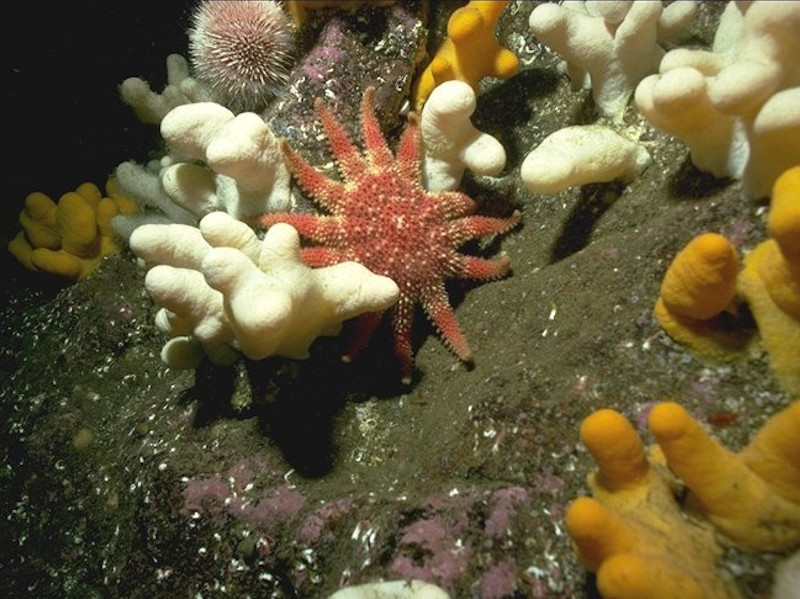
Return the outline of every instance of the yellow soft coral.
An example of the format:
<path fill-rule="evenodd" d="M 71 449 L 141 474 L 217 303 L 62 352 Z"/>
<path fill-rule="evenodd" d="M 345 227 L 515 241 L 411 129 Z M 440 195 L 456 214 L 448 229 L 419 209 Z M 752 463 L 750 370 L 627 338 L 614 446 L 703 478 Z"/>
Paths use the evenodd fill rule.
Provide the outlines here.
<path fill-rule="evenodd" d="M 765 551 L 786 551 L 800 543 L 800 399 L 771 418 L 739 455 L 728 452 L 677 404 L 670 402 L 660 403 L 650 411 L 649 426 L 658 443 L 648 454 L 631 425 L 617 412 L 606 409 L 595 412 L 582 423 L 581 438 L 597 462 L 599 470 L 587 479 L 594 497 L 581 497 L 572 502 L 566 516 L 566 525 L 581 563 L 597 574 L 597 587 L 604 598 L 731 598 L 740 596 L 730 578 L 716 567 L 722 550 L 715 540 L 717 536 L 746 549 Z M 676 499 L 678 486 L 670 471 L 682 479 L 689 491 L 685 506 L 694 518 L 685 517 Z"/>
<path fill-rule="evenodd" d="M 502 12 L 509 1 L 488 1 L 472 0 L 465 6 L 454 10 L 448 22 L 447 37 L 441 44 L 429 65 L 415 82 L 412 94 L 415 110 L 419 111 L 434 88 L 442 82 L 455 79 L 467 82 L 477 93 L 480 80 L 488 76 L 506 79 L 518 72 L 518 59 L 514 53 L 498 44 L 495 38 L 495 29 Z"/>
<path fill-rule="evenodd" d="M 612 410 L 600 410 L 586 419 L 581 428 L 581 438 L 595 458 L 600 470 L 591 475 L 588 481 L 594 496 L 575 499 L 566 514 L 566 525 L 579 558 L 588 569 L 597 573 L 597 587 L 603 597 L 666 599 L 674 597 L 689 599 L 709 597 L 728 598 L 738 597 L 735 586 L 715 567 L 722 551 L 714 542 L 712 528 L 689 522 L 684 518 L 675 500 L 671 477 L 655 456 L 648 459 L 644 446 L 627 420 Z"/>
<path fill-rule="evenodd" d="M 668 402 L 656 406 L 651 412 L 649 425 L 672 471 L 685 482 L 690 491 L 686 504 L 709 520 L 727 538 L 742 547 L 762 551 L 785 551 L 800 543 L 800 437 L 800 400 L 772 417 L 743 452 L 737 455 L 728 451 L 712 437 L 678 404 Z"/>
<path fill-rule="evenodd" d="M 352 10 L 365 5 L 370 6 L 385 6 L 393 4 L 395 0 L 368 0 L 364 1 L 348 0 L 327 1 L 323 0 L 305 0 L 301 1 L 289 0 L 283 4 L 289 14 L 292 18 L 296 26 L 300 27 L 305 24 L 309 10 L 332 7 L 347 10 Z"/>
<path fill-rule="evenodd" d="M 774 183 L 768 220 L 768 228 L 771 238 L 758 245 L 745 259 L 745 266 L 739 278 L 738 291 L 746 299 L 756 321 L 763 344 L 769 355 L 772 368 L 784 388 L 791 393 L 800 393 L 800 165 L 784 172 Z"/>
<path fill-rule="evenodd" d="M 725 327 L 724 312 L 732 306 L 735 297 L 739 264 L 737 249 L 723 236 L 715 233 L 704 233 L 692 239 L 686 247 L 677 254 L 666 273 L 661 288 L 661 293 L 654 310 L 658 322 L 671 337 L 701 356 L 715 360 L 727 360 L 737 356 L 737 350 L 742 348 L 747 338 L 742 332 Z"/>
<path fill-rule="evenodd" d="M 137 208 L 134 202 L 120 194 L 112 180 L 106 185 L 107 197 L 103 197 L 101 191 L 93 183 L 83 183 L 73 192 L 64 193 L 57 204 L 42 192 L 33 192 L 27 197 L 19 219 L 22 229 L 8 244 L 8 251 L 29 270 L 47 272 L 72 281 L 84 278 L 98 265 L 102 257 L 118 252 L 120 248 L 112 233 L 110 222 L 116 214 L 135 212 Z"/>

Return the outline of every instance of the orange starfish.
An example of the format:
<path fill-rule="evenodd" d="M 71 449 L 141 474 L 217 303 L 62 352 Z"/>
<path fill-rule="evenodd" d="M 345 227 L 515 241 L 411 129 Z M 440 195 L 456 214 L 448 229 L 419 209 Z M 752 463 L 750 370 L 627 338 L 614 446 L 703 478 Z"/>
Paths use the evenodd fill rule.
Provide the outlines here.
<path fill-rule="evenodd" d="M 469 240 L 505 232 L 519 223 L 521 215 L 517 210 L 508 218 L 473 216 L 477 204 L 466 195 L 458 192 L 427 192 L 421 184 L 417 117 L 412 113 L 394 156 L 381 132 L 373 107 L 374 88 L 368 88 L 364 95 L 361 110 L 363 138 L 366 150 L 363 156 L 343 128 L 319 98 L 315 106 L 344 181 L 329 179 L 306 162 L 282 140 L 281 145 L 290 167 L 301 186 L 329 215 L 292 214 L 284 213 L 263 215 L 254 221 L 263 228 L 279 222 L 291 224 L 306 238 L 316 244 L 302 251 L 303 261 L 313 267 L 322 267 L 349 260 L 359 262 L 375 273 L 390 277 L 400 287 L 400 300 L 390 310 L 396 354 L 400 362 L 402 382 L 410 384 L 413 367 L 411 332 L 415 306 L 420 303 L 448 347 L 463 361 L 472 363 L 473 355 L 456 319 L 445 288 L 445 279 L 454 278 L 488 281 L 502 277 L 508 272 L 510 261 L 507 255 L 496 261 L 458 253 L 458 248 Z M 355 336 L 343 359 L 349 362 L 368 341 L 381 318 L 380 312 L 361 316 Z"/>

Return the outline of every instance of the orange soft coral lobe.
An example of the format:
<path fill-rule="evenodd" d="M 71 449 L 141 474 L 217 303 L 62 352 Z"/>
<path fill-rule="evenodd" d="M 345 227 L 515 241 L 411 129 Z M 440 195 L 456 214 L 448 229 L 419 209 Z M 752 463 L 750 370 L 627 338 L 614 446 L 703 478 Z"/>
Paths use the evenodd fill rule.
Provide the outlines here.
<path fill-rule="evenodd" d="M 647 455 L 644 445 L 627 419 L 613 410 L 601 409 L 587 417 L 581 425 L 581 438 L 597 462 L 598 470 L 587 477 L 593 497 L 581 497 L 573 501 L 566 514 L 565 523 L 578 558 L 589 569 L 597 574 L 597 587 L 603 597 L 634 599 L 638 598 L 705 597 L 733 598 L 738 596 L 732 583 L 716 566 L 722 552 L 714 541 L 714 533 L 710 524 L 690 523 L 684 516 L 676 499 L 674 481 L 663 463 L 663 456 L 656 450 Z M 682 419 L 666 418 L 663 423 L 673 425 L 672 433 L 680 435 L 685 429 Z M 667 415 L 671 414 L 673 404 L 662 404 L 653 409 Z"/>
<path fill-rule="evenodd" d="M 581 426 L 580 435 L 582 441 L 589 449 L 599 466 L 598 481 L 605 489 L 616 490 L 638 483 L 647 472 L 648 468 L 643 444 L 628 421 L 614 410 L 601 409 L 585 419 Z"/>
<path fill-rule="evenodd" d="M 730 540 L 743 547 L 763 551 L 780 551 L 788 549 L 800 541 L 800 476 L 800 452 L 795 448 L 800 442 L 800 401 L 775 415 L 764 427 L 748 448 L 738 455 L 729 452 L 680 406 L 673 403 L 660 404 L 650 412 L 649 427 L 665 456 L 670 469 L 683 480 L 691 492 L 688 504 L 705 517 Z"/>
<path fill-rule="evenodd" d="M 649 428 L 658 443 L 645 456 L 643 444 L 622 414 L 603 408 L 585 419 L 581 427 L 581 438 L 597 461 L 598 470 L 587 478 L 593 496 L 574 499 L 566 514 L 565 523 L 580 562 L 597 574 L 597 587 L 602 597 L 623 599 L 688 597 L 733 599 L 740 596 L 729 576 L 718 565 L 723 550 L 717 539 L 751 550 L 778 552 L 789 550 L 800 542 L 800 398 L 768 420 L 749 445 L 738 455 L 727 450 L 700 425 L 683 407 L 673 401 L 655 405 L 649 413 Z M 681 501 L 675 476 L 682 480 L 689 494 Z"/>
<path fill-rule="evenodd" d="M 659 323 L 669 336 L 701 356 L 716 361 L 727 361 L 738 356 L 738 351 L 746 344 L 747 336 L 740 332 L 726 329 L 720 316 L 733 305 L 736 294 L 739 265 L 738 251 L 724 236 L 714 233 L 704 233 L 691 240 L 675 257 L 665 274 L 661 289 L 661 293 L 654 310 L 655 315 Z"/>
<path fill-rule="evenodd" d="M 773 237 L 761 243 L 746 257 L 744 268 L 738 279 L 738 291 L 746 300 L 757 324 L 762 343 L 769 354 L 771 367 L 783 387 L 791 393 L 800 393 L 800 167 L 795 167 L 784 172 L 774 183 L 767 228 Z"/>
<path fill-rule="evenodd" d="M 606 559 L 616 554 L 630 551 L 636 545 L 636 536 L 635 532 L 628 523 L 599 501 L 588 497 L 579 497 L 570 504 L 565 519 L 565 524 L 572 539 L 580 560 L 590 571 L 596 571 Z"/>
<path fill-rule="evenodd" d="M 118 214 L 136 212 L 136 203 L 118 193 L 114 182 L 108 181 L 105 198 L 97 186 L 92 183 L 82 183 L 74 191 L 63 194 L 57 204 L 42 192 L 34 192 L 28 195 L 19 219 L 22 229 L 8 244 L 8 251 L 29 270 L 49 273 L 69 281 L 74 281 L 88 276 L 105 256 L 118 252 L 121 248 L 111 229 L 111 219 Z"/>
<path fill-rule="evenodd" d="M 771 236 L 778 242 L 782 253 L 789 262 L 795 265 L 800 265 L 800 166 L 796 166 L 784 172 L 776 181 L 773 187 L 768 220 L 768 228 Z"/>
<path fill-rule="evenodd" d="M 661 298 L 669 311 L 679 317 L 696 320 L 707 320 L 717 315 L 729 306 L 734 297 L 739 264 L 737 251 L 724 236 L 714 233 L 705 233 L 696 237 L 677 255 L 666 273 L 661 290 Z"/>
<path fill-rule="evenodd" d="M 428 66 L 414 83 L 412 94 L 415 110 L 420 110 L 434 88 L 442 82 L 455 79 L 465 81 L 477 92 L 478 84 L 483 77 L 496 77 L 505 80 L 518 72 L 519 62 L 514 53 L 498 44 L 495 37 L 495 28 L 502 13 L 509 1 L 488 1 L 472 0 L 466 6 L 456 9 L 450 17 L 447 28 L 448 36 L 442 43 Z"/>

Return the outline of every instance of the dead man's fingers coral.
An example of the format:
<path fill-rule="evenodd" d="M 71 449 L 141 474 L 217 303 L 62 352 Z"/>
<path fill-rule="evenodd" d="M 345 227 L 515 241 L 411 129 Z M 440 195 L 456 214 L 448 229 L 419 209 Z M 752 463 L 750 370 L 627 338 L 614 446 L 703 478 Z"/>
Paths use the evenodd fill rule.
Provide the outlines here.
<path fill-rule="evenodd" d="M 418 580 L 394 580 L 388 581 L 362 584 L 343 588 L 330 595 L 327 599 L 451 599 L 451 596 L 439 587 L 431 583 Z"/>
<path fill-rule="evenodd" d="M 658 25 L 663 10 L 661 2 L 633 2 L 619 3 L 587 2 L 582 5 L 575 3 L 561 5 L 542 3 L 533 10 L 529 18 L 529 26 L 538 39 L 557 53 L 566 61 L 568 72 L 572 78 L 588 72 L 595 105 L 601 115 L 620 121 L 626 105 L 637 84 L 647 75 L 656 72 L 664 51 L 658 43 Z"/>
<path fill-rule="evenodd" d="M 259 360 L 279 352 L 289 358 L 308 358 L 308 346 L 317 335 L 298 339 L 298 348 L 283 345 L 289 336 L 297 337 L 294 327 L 301 323 L 294 321 L 292 292 L 303 293 L 298 289 L 286 289 L 260 271 L 254 263 L 236 249 L 223 247 L 211 250 L 203 262 L 202 269 L 206 282 L 224 298 L 225 313 L 237 340 L 238 349 L 249 358 Z"/>
<path fill-rule="evenodd" d="M 800 271 L 800 166 L 795 166 L 785 170 L 773 185 L 768 221 L 768 229 L 771 236 L 779 245 L 782 254 L 789 264 Z"/>
<path fill-rule="evenodd" d="M 199 269 L 205 256 L 212 249 L 198 228 L 179 224 L 147 224 L 137 228 L 130 237 L 130 247 L 138 257 L 154 267 L 149 270 L 145 278 L 145 287 L 153 300 L 160 308 L 156 316 L 156 326 L 173 340 L 166 343 L 161 353 L 163 361 L 172 368 L 194 368 L 205 354 L 214 364 L 232 364 L 237 354 L 230 346 L 233 336 L 224 314 L 221 295 L 207 285 Z"/>
<path fill-rule="evenodd" d="M 421 110 L 434 88 L 446 81 L 455 79 L 466 82 L 477 92 L 479 82 L 485 77 L 496 77 L 504 80 L 516 74 L 519 68 L 517 56 L 509 50 L 500 46 L 494 37 L 497 23 L 505 7 L 509 4 L 508 0 L 497 1 L 471 0 L 468 4 L 455 10 L 449 19 L 447 29 L 448 36 L 441 44 L 430 63 L 413 85 L 412 94 L 414 110 Z"/>
<path fill-rule="evenodd" d="M 597 574 L 597 587 L 603 597 L 633 598 L 710 597 L 733 598 L 738 596 L 731 582 L 716 570 L 721 551 L 715 543 L 710 527 L 689 523 L 683 516 L 675 497 L 675 485 L 656 452 L 648 453 L 630 422 L 617 412 L 604 408 L 587 417 L 581 425 L 580 437 L 596 461 L 598 469 L 587 478 L 593 497 L 581 497 L 572 502 L 566 514 L 565 523 L 578 557 L 587 568 Z"/>
<path fill-rule="evenodd" d="M 800 26 L 800 6 L 796 3 L 759 0 L 745 3 L 729 2 L 720 19 L 711 50 L 673 49 L 665 55 L 659 67 L 660 73 L 640 83 L 635 97 L 638 109 L 654 126 L 683 140 L 691 148 L 691 160 L 697 167 L 718 177 L 729 176 L 742 179 L 746 195 L 757 198 L 768 196 L 772 184 L 781 171 L 800 160 L 800 146 L 797 141 L 800 119 L 796 90 L 800 82 L 797 66 L 800 53 L 797 31 Z"/>
<path fill-rule="evenodd" d="M 149 224 L 138 227 L 132 234 L 129 242 L 131 248 L 138 257 L 153 264 L 166 264 L 176 267 L 183 268 L 198 269 L 204 256 L 210 248 L 198 228 L 180 224 Z"/>
<path fill-rule="evenodd" d="M 704 580 L 684 564 L 670 564 L 634 553 L 614 555 L 604 562 L 597 574 L 597 587 L 602 597 L 610 599 L 620 598 L 629 599 L 673 599 L 677 597 L 684 599 L 706 599 L 710 597 L 735 599 L 739 596 L 732 585 L 720 583 L 712 584 Z"/>
<path fill-rule="evenodd" d="M 171 54 L 166 58 L 167 84 L 161 93 L 154 92 L 147 81 L 137 77 L 131 77 L 124 80 L 120 85 L 119 90 L 122 101 L 132 107 L 137 117 L 144 123 L 159 123 L 168 112 L 177 106 L 193 102 L 209 100 L 209 94 L 205 88 L 197 83 L 190 75 L 188 62 L 181 54 Z"/>
<path fill-rule="evenodd" d="M 26 197 L 23 210 L 18 217 L 24 233 L 33 247 L 45 247 L 56 250 L 60 245 L 60 236 L 56 222 L 56 216 L 57 204 L 42 192 L 33 192 Z"/>
<path fill-rule="evenodd" d="M 250 227 L 243 222 L 233 218 L 223 212 L 214 212 L 205 216 L 199 223 L 199 229 L 204 239 L 211 245 L 215 247 L 227 247 L 237 249 L 262 268 L 266 265 L 261 262 L 262 253 L 264 246 Z"/>
<path fill-rule="evenodd" d="M 797 61 L 800 56 L 800 39 L 797 34 L 800 24 L 800 7 L 796 3 L 760 0 L 742 5 L 743 18 L 739 37 L 726 65 L 708 81 L 709 94 L 716 107 L 725 114 L 752 115 L 770 97 L 777 92 L 800 84 L 800 73 L 797 68 Z"/>
<path fill-rule="evenodd" d="M 714 233 L 706 233 L 696 237 L 676 256 L 662 283 L 661 298 L 667 308 L 673 313 L 683 317 L 698 320 L 704 320 L 714 317 L 730 305 L 735 293 L 735 279 L 738 269 L 738 255 L 736 250 L 725 237 Z"/>
<path fill-rule="evenodd" d="M 176 153 L 176 158 L 203 162 L 213 174 L 200 181 L 197 171 L 200 167 L 196 165 L 182 172 L 192 175 L 181 177 L 173 173 L 164 181 L 167 192 L 174 200 L 200 216 L 207 210 L 209 189 L 202 194 L 202 201 L 198 202 L 194 193 L 198 188 L 215 186 L 215 209 L 225 211 L 240 219 L 265 212 L 287 209 L 290 203 L 290 175 L 275 137 L 261 117 L 253 113 L 234 114 L 223 106 L 208 101 L 178 107 L 166 115 L 161 123 L 161 133 L 169 148 Z"/>
<path fill-rule="evenodd" d="M 750 132 L 750 149 L 751 157 L 747 164 L 742 177 L 743 184 L 751 197 L 757 198 L 769 196 L 772 185 L 782 173 L 800 163 L 800 89 L 800 85 L 792 88 L 780 91 L 771 96 L 762 106 L 753 120 Z"/>
<path fill-rule="evenodd" d="M 198 228 L 180 224 L 146 224 L 135 229 L 130 238 L 130 247 L 137 256 L 152 266 L 145 278 L 145 287 L 153 300 L 160 308 L 156 315 L 155 324 L 169 338 L 161 352 L 162 360 L 173 369 L 196 368 L 205 355 L 213 364 L 224 365 L 234 362 L 239 353 L 231 345 L 234 337 L 224 312 L 222 295 L 209 287 L 199 270 L 204 258 L 211 248 Z"/>
<path fill-rule="evenodd" d="M 203 354 L 196 350 L 200 347 L 214 364 L 230 364 L 240 352 L 254 360 L 274 355 L 292 358 L 306 358 L 311 343 L 320 335 L 336 334 L 345 319 L 368 312 L 385 310 L 398 300 L 399 288 L 391 279 L 373 274 L 363 266 L 347 263 L 315 270 L 305 265 L 300 258 L 299 234 L 291 225 L 275 225 L 261 242 L 248 226 L 223 212 L 215 212 L 201 219 L 198 229 L 184 225 L 146 225 L 138 228 L 131 237 L 131 247 L 138 256 L 151 263 L 160 263 L 149 271 L 145 279 L 146 288 L 160 308 L 155 324 L 174 339 L 163 346 L 162 359 L 173 368 L 195 367 Z"/>
<path fill-rule="evenodd" d="M 594 457 L 599 469 L 591 478 L 592 487 L 611 493 L 640 485 L 649 471 L 644 445 L 628 421 L 616 411 L 608 409 L 600 409 L 582 421 L 580 432 L 580 437 Z"/>
<path fill-rule="evenodd" d="M 649 426 L 664 454 L 671 470 L 684 481 L 691 493 L 689 503 L 696 509 L 730 540 L 743 547 L 763 551 L 784 551 L 800 542 L 800 504 L 784 497 L 752 469 L 743 458 L 728 451 L 714 439 L 679 405 L 668 402 L 657 405 L 650 413 Z M 770 441 L 777 442 L 779 448 L 785 448 L 786 443 L 800 443 L 800 421 L 797 404 L 773 417 L 780 419 L 780 423 L 765 430 L 765 439 L 759 440 L 749 459 L 758 461 L 764 459 L 782 461 L 782 480 L 790 479 L 797 473 L 797 463 L 787 460 L 785 456 L 767 451 L 769 458 L 758 455 Z M 770 464 L 768 470 L 774 472 L 776 464 Z M 794 487 L 800 486 L 798 479 L 794 478 Z"/>
<path fill-rule="evenodd" d="M 135 204 L 115 190 L 114 197 L 105 197 L 98 187 L 91 183 L 84 183 L 71 192 L 63 194 L 57 204 L 41 192 L 34 192 L 26 198 L 25 206 L 19 218 L 23 230 L 9 243 L 8 250 L 29 270 L 49 273 L 70 281 L 76 281 L 89 275 L 99 264 L 102 258 L 119 251 L 120 247 L 111 228 L 111 220 L 120 213 L 128 213 L 135 210 Z"/>
<path fill-rule="evenodd" d="M 196 215 L 173 201 L 162 186 L 163 163 L 169 163 L 168 158 L 161 161 L 153 161 L 145 166 L 129 161 L 119 164 L 114 171 L 114 177 L 123 193 L 135 200 L 141 208 L 142 214 L 122 215 L 113 219 L 112 226 L 117 235 L 128 240 L 136 228 L 144 224 L 172 223 L 196 226 L 198 220 Z"/>
<path fill-rule="evenodd" d="M 203 102 L 192 106 L 177 107 L 169 112 L 161 122 L 160 131 L 163 138 L 172 151 L 190 158 L 201 160 L 205 159 L 206 148 L 235 117 L 234 113 L 223 106 L 213 102 Z"/>
<path fill-rule="evenodd" d="M 728 309 L 732 307 L 736 296 L 739 262 L 737 249 L 723 236 L 715 233 L 704 233 L 694 238 L 675 257 L 666 272 L 654 311 L 656 319 L 669 336 L 690 349 L 700 357 L 712 360 L 723 361 L 736 358 L 747 341 L 747 335 L 733 327 L 727 327 L 720 317 Z"/>
<path fill-rule="evenodd" d="M 284 172 L 288 182 L 288 172 L 276 139 L 263 119 L 255 113 L 242 113 L 233 119 L 228 126 L 209 143 L 205 150 L 205 158 L 209 166 L 216 172 L 233 178 L 244 193 L 254 193 L 263 191 L 265 184 L 264 179 L 274 180 L 279 171 Z"/>
<path fill-rule="evenodd" d="M 663 132 L 681 139 L 689 148 L 692 162 L 701 170 L 719 177 L 728 176 L 740 176 L 744 169 L 744 161 L 747 155 L 746 147 L 733 117 L 720 113 L 708 97 L 705 74 L 693 67 L 682 67 L 645 77 L 635 88 L 634 102 L 639 112 L 656 128 Z"/>
<path fill-rule="evenodd" d="M 775 240 L 769 239 L 759 245 L 746 256 L 743 270 L 739 277 L 738 284 L 739 293 L 744 297 L 757 325 L 760 341 L 769 356 L 770 366 L 783 388 L 792 393 L 800 393 L 800 318 L 791 310 L 800 303 L 800 276 L 785 261 Z"/>
<path fill-rule="evenodd" d="M 239 354 L 232 346 L 234 334 L 224 313 L 222 295 L 209 287 L 201 273 L 187 268 L 177 268 L 163 264 L 152 268 L 145 277 L 145 287 L 153 300 L 160 308 L 156 315 L 155 323 L 158 329 L 170 338 L 163 347 L 161 353 L 162 361 L 173 369 L 196 368 L 205 355 L 214 364 L 222 366 L 233 363 Z"/>
<path fill-rule="evenodd" d="M 301 262 L 299 233 L 289 225 L 278 223 L 270 228 L 265 235 L 258 266 L 237 250 L 217 247 L 203 261 L 202 270 L 209 285 L 222 293 L 225 299 L 225 309 L 244 354 L 255 360 L 275 354 L 298 359 L 307 358 L 310 343 L 320 335 L 337 334 L 344 320 L 363 313 L 383 311 L 397 301 L 399 290 L 396 284 L 388 278 L 372 274 L 365 267 L 350 262 L 314 270 Z"/>
<path fill-rule="evenodd" d="M 463 81 L 454 80 L 442 83 L 433 90 L 422 111 L 419 124 L 423 148 L 422 178 L 424 186 L 430 191 L 454 190 L 458 187 L 465 169 L 469 169 L 478 175 L 495 176 L 505 168 L 506 154 L 502 144 L 494 137 L 475 128 L 469 119 L 476 109 L 476 97 L 473 88 Z"/>
<path fill-rule="evenodd" d="M 551 134 L 526 156 L 520 168 L 520 175 L 526 188 L 533 193 L 552 194 L 574 186 L 617 180 L 628 183 L 653 161 L 643 146 L 622 136 L 609 127 L 598 125 L 565 127 Z"/>
<path fill-rule="evenodd" d="M 664 6 L 663 10 L 658 22 L 657 39 L 662 44 L 673 42 L 687 33 L 687 29 L 696 18 L 698 6 L 696 0 L 676 0 Z"/>
<path fill-rule="evenodd" d="M 796 400 L 794 403 L 769 419 L 752 440 L 739 455 L 744 463 L 772 489 L 780 496 L 793 504 L 800 505 L 800 441 L 800 400 Z"/>
<path fill-rule="evenodd" d="M 635 523 L 619 515 L 599 501 L 584 496 L 573 501 L 567 511 L 565 523 L 581 562 L 591 571 L 596 573 L 596 582 L 598 590 L 603 598 L 646 599 L 672 599 L 677 596 L 688 598 L 705 599 L 712 592 L 726 591 L 723 585 L 710 584 L 685 564 L 649 554 L 641 549 L 650 540 L 645 529 L 640 529 Z M 733 593 L 712 595 L 722 597 L 735 597 Z"/>
<path fill-rule="evenodd" d="M 591 497 L 580 497 L 571 502 L 565 516 L 565 524 L 572 540 L 573 546 L 581 563 L 592 572 L 596 572 L 605 561 L 614 555 L 629 552 L 636 544 L 636 531 L 620 516 L 601 502 Z"/>
<path fill-rule="evenodd" d="M 185 209 L 195 220 L 203 215 L 223 208 L 218 193 L 219 181 L 215 173 L 203 165 L 187 162 L 179 162 L 169 166 L 162 170 L 160 180 L 160 188 L 169 197 L 168 202 L 181 209 Z"/>
<path fill-rule="evenodd" d="M 773 187 L 768 227 L 772 237 L 761 243 L 746 256 L 744 268 L 738 279 L 738 291 L 745 298 L 756 322 L 763 345 L 768 352 L 771 367 L 783 387 L 791 393 L 800 393 L 800 246 L 797 240 L 800 235 L 800 210 L 797 206 L 800 198 L 800 166 L 787 171 L 778 178 Z"/>
<path fill-rule="evenodd" d="M 763 259 L 753 258 L 758 273 L 772 299 L 780 309 L 800 321 L 800 165 L 788 170 L 776 181 L 773 190 L 768 219 L 768 229 L 772 239 L 764 243 L 758 255 L 763 255 Z"/>

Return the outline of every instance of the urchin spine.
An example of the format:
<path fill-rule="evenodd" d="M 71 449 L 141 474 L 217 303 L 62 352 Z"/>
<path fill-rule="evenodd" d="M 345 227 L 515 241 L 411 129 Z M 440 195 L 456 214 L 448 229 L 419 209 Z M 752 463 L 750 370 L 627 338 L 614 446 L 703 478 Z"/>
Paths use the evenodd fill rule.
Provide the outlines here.
<path fill-rule="evenodd" d="M 285 85 L 292 64 L 294 37 L 291 21 L 277 2 L 269 0 L 205 0 L 197 5 L 192 18 L 192 26 L 189 31 L 189 53 L 195 77 L 208 86 L 216 100 L 235 112 L 261 110 Z"/>

